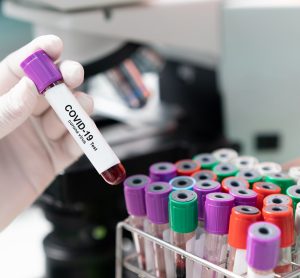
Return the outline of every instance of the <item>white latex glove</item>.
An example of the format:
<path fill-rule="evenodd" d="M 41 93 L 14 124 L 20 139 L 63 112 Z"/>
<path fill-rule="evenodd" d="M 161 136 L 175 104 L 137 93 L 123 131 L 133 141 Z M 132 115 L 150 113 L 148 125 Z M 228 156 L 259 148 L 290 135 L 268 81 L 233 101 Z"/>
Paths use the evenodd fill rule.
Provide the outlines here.
<path fill-rule="evenodd" d="M 49 35 L 37 38 L 22 48 L 11 54 L 0 63 L 0 230 L 7 226 L 22 210 L 30 205 L 46 188 L 58 173 L 71 164 L 83 154 L 71 136 L 46 101 L 43 96 L 39 95 L 33 82 L 24 75 L 20 67 L 21 61 L 38 49 L 43 49 L 54 61 L 60 57 L 63 47 L 63 43 L 57 36 Z M 83 82 L 84 76 L 83 67 L 78 62 L 66 61 L 59 64 L 65 83 L 72 89 L 77 87 Z M 75 92 L 76 97 L 89 115 L 93 109 L 93 99 L 82 92 Z"/>

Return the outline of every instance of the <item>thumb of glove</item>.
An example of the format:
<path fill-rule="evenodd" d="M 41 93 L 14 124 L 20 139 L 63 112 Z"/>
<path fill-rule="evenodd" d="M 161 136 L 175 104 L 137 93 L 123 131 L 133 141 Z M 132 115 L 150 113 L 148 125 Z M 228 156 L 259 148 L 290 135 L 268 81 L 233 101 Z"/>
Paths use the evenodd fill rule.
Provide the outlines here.
<path fill-rule="evenodd" d="M 10 133 L 27 120 L 33 111 L 37 102 L 38 94 L 35 86 L 31 80 L 24 76 L 12 89 L 0 97 L 0 139 L 1 139 Z"/>

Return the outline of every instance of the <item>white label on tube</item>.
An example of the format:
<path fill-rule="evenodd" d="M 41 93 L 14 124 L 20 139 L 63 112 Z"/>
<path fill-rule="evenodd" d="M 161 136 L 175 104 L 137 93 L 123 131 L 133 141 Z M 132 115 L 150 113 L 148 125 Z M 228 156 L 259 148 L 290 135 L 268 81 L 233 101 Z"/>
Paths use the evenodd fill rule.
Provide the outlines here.
<path fill-rule="evenodd" d="M 236 249 L 235 258 L 234 262 L 233 271 L 235 274 L 242 275 L 246 273 L 247 271 L 246 253 L 246 250 L 240 249 Z"/>
<path fill-rule="evenodd" d="M 65 126 L 93 165 L 100 174 L 107 170 L 113 166 L 120 163 L 118 158 L 107 143 L 96 126 L 92 119 L 91 119 L 80 105 L 72 93 L 64 83 L 62 83 L 47 90 L 44 95 L 47 100 Z"/>

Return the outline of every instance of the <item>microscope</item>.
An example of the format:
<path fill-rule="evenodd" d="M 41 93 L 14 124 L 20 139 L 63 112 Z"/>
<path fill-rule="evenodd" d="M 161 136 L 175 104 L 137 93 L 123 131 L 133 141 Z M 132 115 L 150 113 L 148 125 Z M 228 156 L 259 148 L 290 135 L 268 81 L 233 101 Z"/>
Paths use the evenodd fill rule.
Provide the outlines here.
<path fill-rule="evenodd" d="M 298 28 L 300 19 L 300 0 L 294 0 L 131 0 L 38 0 L 6 0 L 3 4 L 3 11 L 7 16 L 33 23 L 33 37 L 46 34 L 60 35 L 64 42 L 63 59 L 75 59 L 84 65 L 86 81 L 82 89 L 93 96 L 95 101 L 95 112 L 93 116 L 104 136 L 125 165 L 128 175 L 140 173 L 147 174 L 150 163 L 161 161 L 174 161 L 203 152 L 209 152 L 219 147 L 233 147 L 242 153 L 254 155 L 260 159 L 281 162 L 300 155 L 296 120 L 300 115 L 298 105 L 300 98 L 298 81 L 300 74 L 300 36 Z M 114 277 L 115 224 L 126 217 L 122 187 L 108 187 L 94 171 L 86 158 L 82 158 L 59 176 L 38 201 L 46 216 L 53 226 L 53 231 L 43 240 L 47 263 L 47 277 L 88 277 Z M 137 93 L 133 84 L 140 88 Z"/>

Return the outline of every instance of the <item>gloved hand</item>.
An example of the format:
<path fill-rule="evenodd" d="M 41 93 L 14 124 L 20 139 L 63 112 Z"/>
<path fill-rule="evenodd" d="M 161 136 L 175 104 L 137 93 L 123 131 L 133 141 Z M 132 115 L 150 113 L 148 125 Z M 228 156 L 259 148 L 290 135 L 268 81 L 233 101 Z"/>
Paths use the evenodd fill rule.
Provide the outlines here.
<path fill-rule="evenodd" d="M 54 61 L 60 57 L 63 47 L 63 43 L 58 37 L 51 35 L 39 37 L 7 57 L 0 64 L 0 230 L 7 226 L 22 210 L 30 205 L 46 188 L 58 173 L 71 164 L 83 154 L 71 136 L 46 101 L 43 96 L 39 95 L 33 82 L 24 76 L 19 63 L 36 50 L 43 49 Z M 66 61 L 59 64 L 65 83 L 72 89 L 77 87 L 83 82 L 84 72 L 82 67 L 78 62 Z M 91 114 L 93 107 L 93 100 L 87 95 L 81 92 L 75 92 L 76 97 L 87 113 Z"/>

